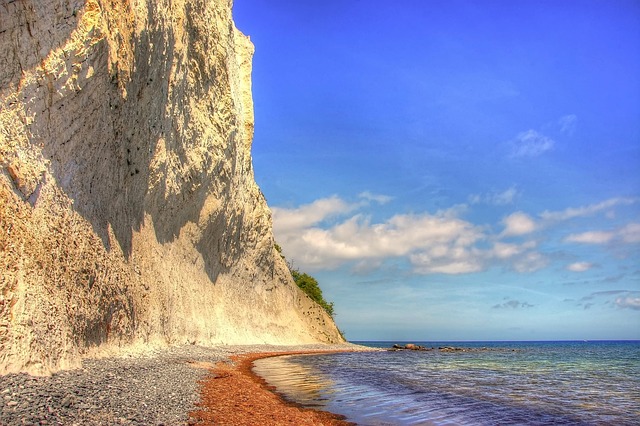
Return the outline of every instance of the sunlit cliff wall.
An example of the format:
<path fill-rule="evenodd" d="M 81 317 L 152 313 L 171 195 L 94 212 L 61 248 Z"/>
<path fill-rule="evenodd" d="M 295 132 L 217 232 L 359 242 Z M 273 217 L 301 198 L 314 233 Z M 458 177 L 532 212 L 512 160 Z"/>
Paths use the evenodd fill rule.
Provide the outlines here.
<path fill-rule="evenodd" d="M 190 343 L 299 343 L 342 341 L 332 320 L 296 287 L 274 246 L 269 208 L 254 180 L 250 152 L 253 130 L 253 111 L 250 76 L 253 45 L 233 26 L 230 1 L 212 0 L 0 0 L 0 372 L 23 371 L 43 373 L 76 365 L 81 356 L 132 347 Z"/>

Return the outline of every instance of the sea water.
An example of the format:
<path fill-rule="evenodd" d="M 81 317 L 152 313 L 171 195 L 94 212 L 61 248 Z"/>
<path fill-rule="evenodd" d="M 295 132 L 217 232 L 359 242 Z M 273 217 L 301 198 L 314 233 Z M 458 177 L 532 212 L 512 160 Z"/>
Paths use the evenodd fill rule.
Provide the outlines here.
<path fill-rule="evenodd" d="M 433 351 L 394 351 L 362 352 L 268 358 L 256 361 L 254 369 L 285 398 L 305 406 L 345 415 L 347 419 L 362 425 L 640 425 L 640 341 L 598 341 L 594 342 L 412 342 L 427 347 L 435 347 Z M 443 352 L 436 349 L 443 346 L 475 348 L 469 351 Z M 393 342 L 356 342 L 367 346 L 389 348 Z"/>

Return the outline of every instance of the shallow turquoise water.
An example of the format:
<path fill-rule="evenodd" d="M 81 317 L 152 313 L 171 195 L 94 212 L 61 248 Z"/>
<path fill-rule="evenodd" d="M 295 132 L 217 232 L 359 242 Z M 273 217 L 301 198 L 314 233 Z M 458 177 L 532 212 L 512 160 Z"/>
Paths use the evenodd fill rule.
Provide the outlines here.
<path fill-rule="evenodd" d="M 640 342 L 542 342 L 416 343 L 426 346 L 486 347 L 490 350 L 450 353 L 413 351 L 356 353 L 270 358 L 256 361 L 255 371 L 276 387 L 283 396 L 305 405 L 346 415 L 348 419 L 363 425 L 591 425 L 599 424 L 640 425 Z M 366 342 L 370 346 L 390 347 L 392 343 Z"/>

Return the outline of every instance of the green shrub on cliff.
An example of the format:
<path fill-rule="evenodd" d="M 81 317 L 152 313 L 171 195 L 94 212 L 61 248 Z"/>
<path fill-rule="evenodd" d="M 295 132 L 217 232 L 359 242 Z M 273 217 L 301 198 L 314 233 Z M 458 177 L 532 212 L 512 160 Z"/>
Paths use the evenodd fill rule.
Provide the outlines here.
<path fill-rule="evenodd" d="M 316 279 L 306 273 L 301 273 L 297 270 L 291 270 L 291 273 L 297 285 L 313 300 L 317 303 L 333 318 L 334 314 L 334 307 L 333 302 L 329 303 L 324 298 L 321 290 Z"/>
<path fill-rule="evenodd" d="M 329 316 L 334 317 L 334 306 L 333 302 L 328 302 L 324 299 L 323 294 L 316 279 L 306 273 L 302 273 L 297 269 L 296 269 L 287 261 L 282 253 L 281 247 L 277 244 L 275 244 L 275 248 L 283 259 L 285 260 L 294 280 L 298 287 L 304 291 L 308 296 L 322 307 L 326 311 Z"/>

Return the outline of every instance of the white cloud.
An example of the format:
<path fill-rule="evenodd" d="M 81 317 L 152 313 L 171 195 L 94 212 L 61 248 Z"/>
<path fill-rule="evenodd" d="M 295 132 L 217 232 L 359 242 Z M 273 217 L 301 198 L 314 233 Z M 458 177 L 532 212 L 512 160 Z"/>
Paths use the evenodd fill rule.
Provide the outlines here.
<path fill-rule="evenodd" d="M 288 259 L 305 270 L 330 269 L 349 263 L 353 273 L 366 274 L 384 266 L 386 261 L 393 258 L 401 259 L 408 263 L 415 274 L 460 274 L 477 272 L 501 266 L 520 273 L 532 273 L 548 266 L 551 259 L 549 255 L 536 249 L 538 242 L 530 239 L 531 234 L 562 221 L 603 211 L 613 206 L 635 202 L 624 198 L 615 198 L 595 204 L 554 212 L 546 211 L 535 218 L 520 210 L 502 218 L 503 230 L 497 234 L 489 234 L 486 227 L 476 225 L 461 218 L 469 206 L 459 205 L 434 213 L 398 214 L 376 223 L 363 213 L 375 203 L 386 203 L 392 198 L 365 191 L 358 196 L 359 201 L 350 203 L 336 196 L 321 199 L 309 204 L 293 208 L 273 208 L 274 234 Z M 640 223 L 633 222 L 616 230 L 592 231 L 570 234 L 562 240 L 566 243 L 597 244 L 617 243 L 634 244 L 640 242 Z M 583 272 L 596 266 L 587 262 L 576 262 L 565 266 L 568 271 Z M 529 239 L 522 242 L 508 241 L 511 236 Z M 492 200 L 502 193 L 507 199 L 513 191 L 492 194 Z"/>
<path fill-rule="evenodd" d="M 622 241 L 626 243 L 640 243 L 640 223 L 630 223 L 620 230 L 619 233 Z"/>
<path fill-rule="evenodd" d="M 522 248 L 518 245 L 514 244 L 500 243 L 495 243 L 493 249 L 493 253 L 495 257 L 502 259 L 506 259 L 514 256 L 522 252 Z"/>
<path fill-rule="evenodd" d="M 375 194 L 368 191 L 361 192 L 363 193 L 358 194 L 358 197 L 367 201 L 372 201 L 376 202 L 380 204 L 385 204 L 393 200 L 393 197 L 388 196 L 379 194 Z"/>
<path fill-rule="evenodd" d="M 639 202 L 639 198 L 630 198 L 619 197 L 606 200 L 599 203 L 557 211 L 546 210 L 538 215 L 540 220 L 536 220 L 529 215 L 521 211 L 515 212 L 505 217 L 502 221 L 505 228 L 499 236 L 504 237 L 526 235 L 559 222 L 581 217 L 589 216 L 599 212 L 606 211 L 616 206 L 629 205 Z M 565 242 L 573 242 L 599 244 L 608 243 L 614 239 L 618 239 L 626 243 L 635 243 L 640 242 L 640 223 L 632 223 L 616 231 L 595 231 L 573 234 L 565 238 Z M 471 200 L 478 202 L 484 199 L 479 196 L 473 196 Z"/>
<path fill-rule="evenodd" d="M 543 220 L 562 221 L 578 217 L 582 217 L 592 215 L 601 211 L 606 210 L 618 205 L 629 205 L 637 202 L 639 200 L 635 198 L 612 198 L 596 204 L 593 204 L 576 208 L 570 208 L 560 211 L 554 212 L 546 210 L 539 215 Z"/>
<path fill-rule="evenodd" d="M 536 246 L 536 244 L 534 241 L 530 241 L 522 244 L 515 244 L 499 242 L 495 242 L 491 250 L 486 254 L 490 257 L 501 259 L 507 259 L 512 258 L 519 255 Z"/>
<path fill-rule="evenodd" d="M 500 205 L 512 204 L 514 200 L 518 194 L 518 192 L 515 186 L 514 186 L 500 193 L 493 195 L 492 200 L 493 204 Z"/>
<path fill-rule="evenodd" d="M 485 238 L 480 228 L 457 217 L 454 209 L 431 214 L 396 215 L 381 223 L 371 223 L 366 216 L 356 214 L 330 226 L 317 226 L 327 215 L 349 211 L 350 205 L 334 197 L 294 209 L 274 209 L 274 233 L 286 256 L 302 267 L 311 269 L 335 267 L 350 261 L 359 262 L 355 269 L 363 271 L 380 260 L 391 257 L 407 257 L 413 266 L 416 273 L 460 273 L 480 270 L 481 258 L 472 246 L 479 240 Z M 312 206 L 321 207 L 318 212 L 311 214 Z"/>
<path fill-rule="evenodd" d="M 585 232 L 576 234 L 571 234 L 564 239 L 565 242 L 581 243 L 588 244 L 602 244 L 610 242 L 614 238 L 615 234 L 613 232 L 597 231 L 589 231 Z"/>
<path fill-rule="evenodd" d="M 503 219 L 503 223 L 505 228 L 501 235 L 504 236 L 518 236 L 528 234 L 536 230 L 537 229 L 537 225 L 533 219 L 529 216 L 523 212 L 519 211 L 511 214 Z"/>
<path fill-rule="evenodd" d="M 513 265 L 514 270 L 520 273 L 529 273 L 534 272 L 543 268 L 547 266 L 550 260 L 540 253 L 536 252 L 530 252 L 514 260 Z"/>
<path fill-rule="evenodd" d="M 606 244 L 614 241 L 630 244 L 640 243 L 640 223 L 630 223 L 622 228 L 611 231 L 589 231 L 581 233 L 571 234 L 564 238 L 564 242 L 572 243 L 593 244 Z"/>
<path fill-rule="evenodd" d="M 594 264 L 587 262 L 576 262 L 567 266 L 566 269 L 573 272 L 584 272 L 593 268 Z"/>
<path fill-rule="evenodd" d="M 476 272 L 483 270 L 482 258 L 477 250 L 467 247 L 458 247 L 442 245 L 414 254 L 410 256 L 410 261 L 414 267 L 414 271 L 421 274 L 441 273 L 446 274 L 460 274 Z"/>
<path fill-rule="evenodd" d="M 540 155 L 547 151 L 551 150 L 554 146 L 555 142 L 548 137 L 541 134 L 534 130 L 531 129 L 527 131 L 519 133 L 512 142 L 513 146 L 512 157 L 535 157 Z"/>
<path fill-rule="evenodd" d="M 468 199 L 471 204 L 475 204 L 484 203 L 494 205 L 505 205 L 512 204 L 517 196 L 519 195 L 519 192 L 515 186 L 513 186 L 502 192 L 492 192 L 485 194 L 476 194 L 470 195 Z"/>
<path fill-rule="evenodd" d="M 615 303 L 619 308 L 627 308 L 635 310 L 640 310 L 640 297 L 634 297 L 630 295 L 629 296 L 616 298 Z"/>
<path fill-rule="evenodd" d="M 272 210 L 274 226 L 274 232 L 277 234 L 288 232 L 292 230 L 304 228 L 318 223 L 332 216 L 348 213 L 357 207 L 348 203 L 338 197 L 334 196 L 317 200 L 312 203 L 292 209 L 273 207 Z"/>
<path fill-rule="evenodd" d="M 544 255 L 534 250 L 537 245 L 537 241 L 529 241 L 519 244 L 506 243 L 497 241 L 493 244 L 492 248 L 485 251 L 484 255 L 488 261 L 499 261 L 506 262 L 506 266 L 515 271 L 521 273 L 527 273 L 534 272 L 547 266 L 549 261 Z"/>

